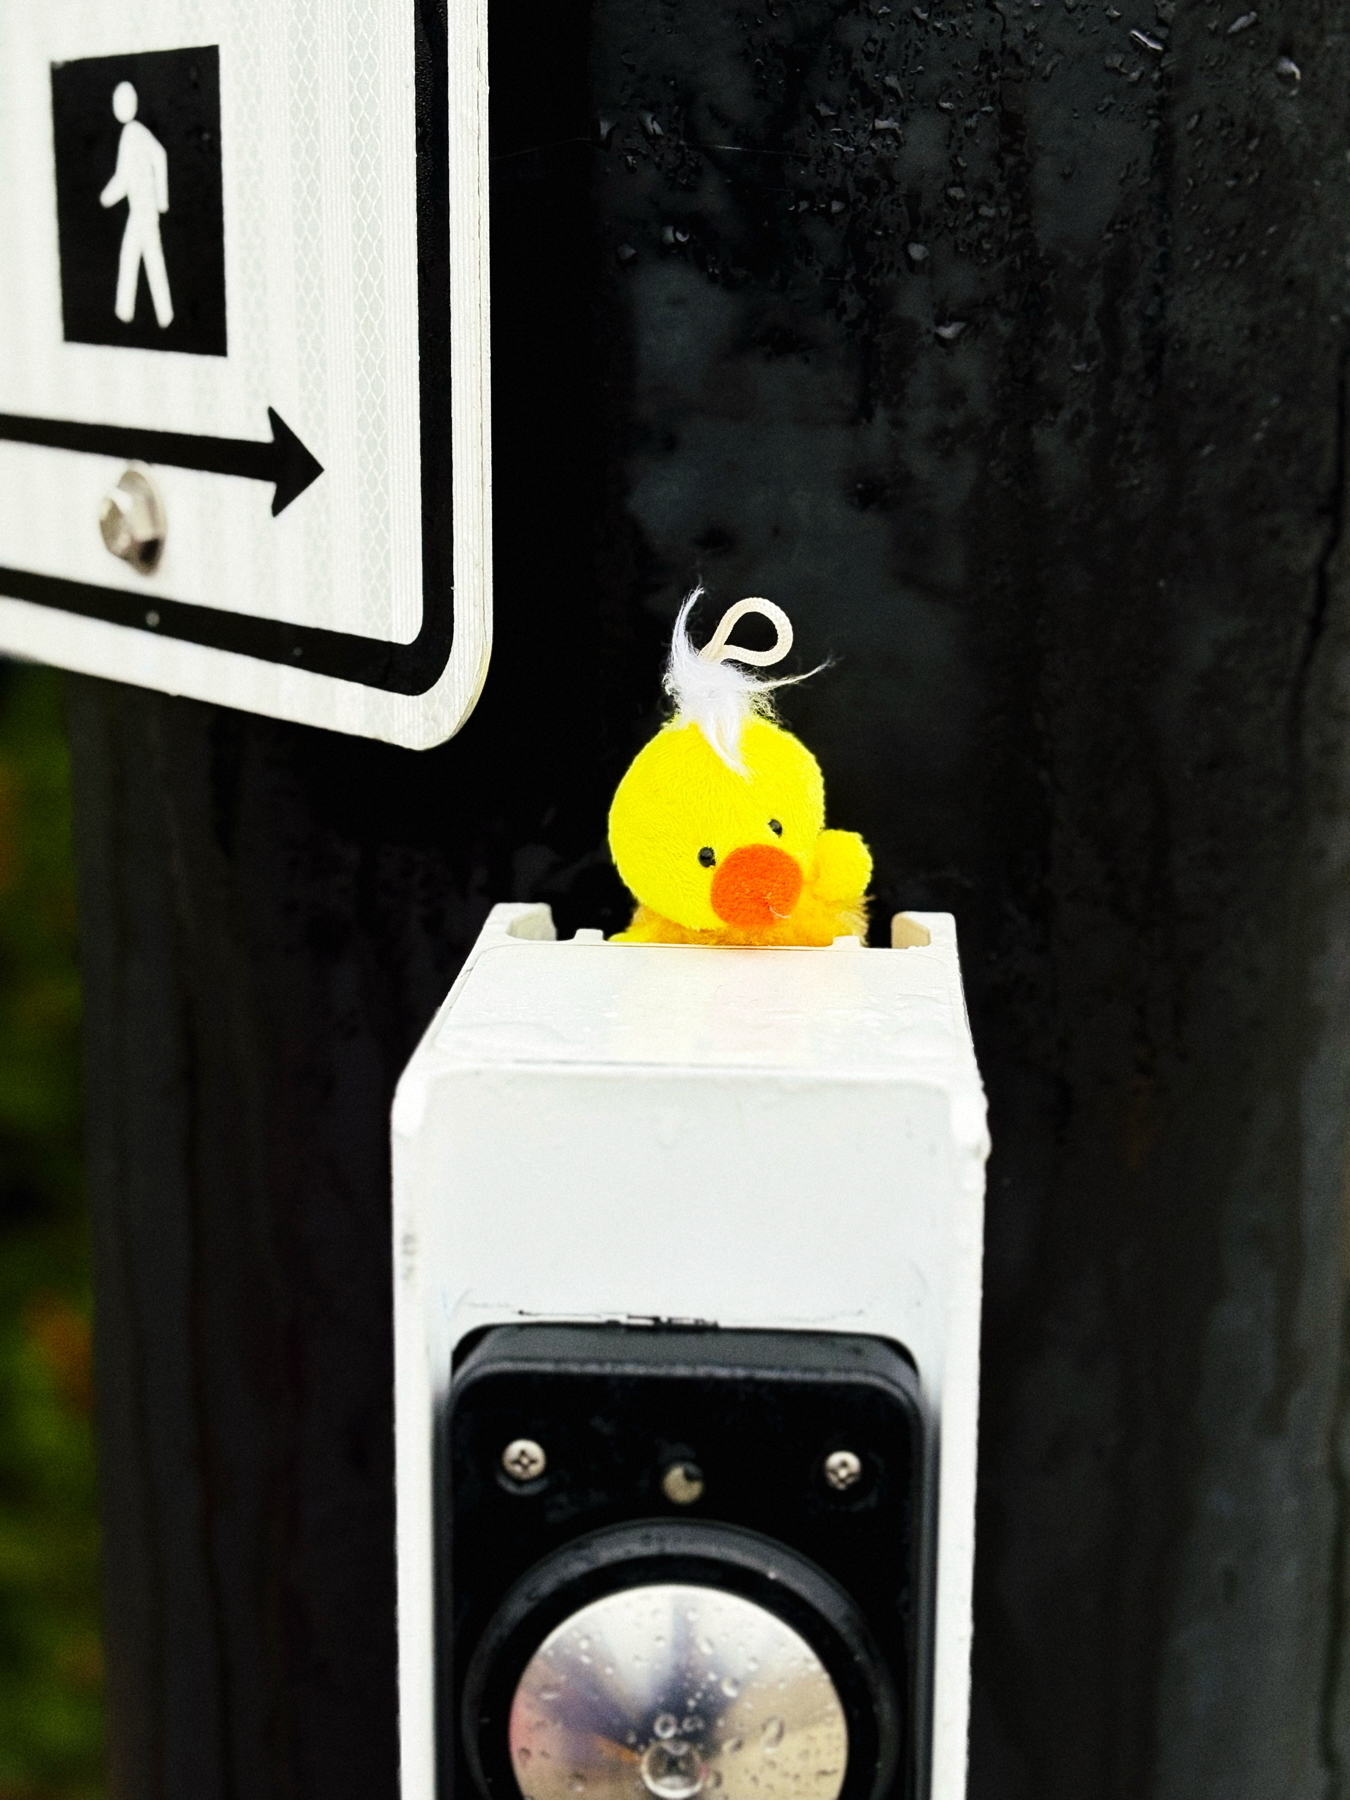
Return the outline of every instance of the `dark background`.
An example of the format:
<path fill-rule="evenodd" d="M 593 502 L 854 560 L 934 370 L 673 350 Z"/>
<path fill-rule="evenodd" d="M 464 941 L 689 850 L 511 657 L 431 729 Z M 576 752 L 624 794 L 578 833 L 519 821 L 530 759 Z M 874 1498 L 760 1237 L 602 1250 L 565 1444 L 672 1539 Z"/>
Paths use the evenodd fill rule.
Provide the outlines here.
<path fill-rule="evenodd" d="M 53 670 L 0 661 L 0 1796 L 5 1800 L 96 1800 L 104 1793 L 98 1536 L 90 1346 L 89 1244 L 80 1173 L 79 997 L 68 753 L 63 725 L 62 678 Z"/>
<path fill-rule="evenodd" d="M 1350 75 L 1340 15 L 1327 6 L 1079 0 L 731 5 L 701 0 L 496 1 L 492 30 L 497 655 L 482 704 L 458 740 L 424 757 L 80 679 L 68 684 L 81 874 L 90 1180 L 95 1209 L 113 1792 L 126 1800 L 296 1795 L 387 1800 L 395 1791 L 387 1108 L 397 1074 L 494 899 L 549 899 L 564 930 L 624 918 L 603 835 L 612 786 L 657 719 L 661 652 L 680 592 L 701 575 L 717 604 L 768 593 L 794 617 L 803 665 L 837 659 L 783 707 L 825 766 L 832 823 L 864 831 L 876 854 L 879 917 L 901 903 L 955 912 L 991 1115 L 971 1795 L 984 1800 L 1319 1800 L 1346 1792 L 1344 1210 L 1350 1053 L 1344 488 Z"/>
<path fill-rule="evenodd" d="M 227 349 L 219 69 L 216 46 L 70 61 L 51 68 L 64 338 L 72 341 L 224 356 Z M 126 201 L 102 209 L 98 198 L 115 172 L 122 128 L 112 110 L 113 92 L 123 79 L 135 85 L 139 101 L 137 116 L 167 151 L 170 210 L 159 219 L 175 317 L 167 328 L 158 327 L 143 267 L 140 274 L 135 318 L 123 324 L 114 312 L 119 256 L 128 214 Z"/>

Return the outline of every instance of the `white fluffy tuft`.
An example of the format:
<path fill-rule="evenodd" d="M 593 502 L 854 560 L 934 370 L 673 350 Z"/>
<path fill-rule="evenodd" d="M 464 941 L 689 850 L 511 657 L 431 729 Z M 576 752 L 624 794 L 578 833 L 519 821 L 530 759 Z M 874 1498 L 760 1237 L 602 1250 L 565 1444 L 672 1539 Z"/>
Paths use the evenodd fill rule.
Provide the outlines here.
<path fill-rule="evenodd" d="M 798 676 L 761 679 L 732 664 L 737 654 L 736 646 L 728 644 L 717 661 L 700 654 L 690 641 L 687 625 L 689 615 L 705 590 L 699 585 L 685 598 L 676 620 L 664 685 L 677 707 L 674 723 L 696 724 L 718 757 L 734 772 L 743 777 L 748 775 L 739 752 L 744 725 L 754 716 L 773 719 L 772 690 L 807 679 L 817 669 Z"/>

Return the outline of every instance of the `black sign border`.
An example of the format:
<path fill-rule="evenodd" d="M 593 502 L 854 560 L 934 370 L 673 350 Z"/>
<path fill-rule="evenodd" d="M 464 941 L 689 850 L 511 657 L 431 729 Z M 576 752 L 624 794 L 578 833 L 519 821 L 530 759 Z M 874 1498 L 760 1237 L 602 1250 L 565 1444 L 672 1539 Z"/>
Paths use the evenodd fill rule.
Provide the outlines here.
<path fill-rule="evenodd" d="M 422 623 L 416 638 L 404 644 L 240 614 L 152 595 L 0 567 L 0 595 L 142 631 L 358 684 L 372 690 L 415 697 L 432 688 L 448 666 L 454 637 L 449 221 L 448 60 L 446 0 L 414 0 L 415 40 L 419 380 L 423 595 Z"/>

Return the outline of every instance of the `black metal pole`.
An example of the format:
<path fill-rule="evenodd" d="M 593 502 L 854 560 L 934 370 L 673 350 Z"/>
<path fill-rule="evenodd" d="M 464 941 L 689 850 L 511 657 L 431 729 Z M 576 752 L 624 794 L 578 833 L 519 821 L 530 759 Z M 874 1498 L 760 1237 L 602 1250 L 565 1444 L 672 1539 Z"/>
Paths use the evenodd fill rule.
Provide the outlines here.
<path fill-rule="evenodd" d="M 1342 542 L 1350 66 L 1332 9 L 1010 0 L 998 6 L 603 0 L 591 13 L 499 0 L 494 17 L 494 307 L 498 648 L 485 702 L 458 742 L 421 757 L 76 679 L 69 697 L 80 838 L 115 1789 L 118 1800 L 390 1799 L 396 1789 L 386 1112 L 396 1074 L 492 899 L 550 898 L 565 926 L 618 923 L 623 906 L 602 846 L 608 794 L 655 717 L 660 645 L 680 590 L 700 574 L 722 600 L 766 592 L 792 612 L 806 661 L 838 659 L 783 708 L 826 765 L 833 821 L 865 831 L 877 852 L 879 913 L 921 903 L 957 913 L 993 1118 L 971 1793 L 981 1800 L 1310 1800 L 1343 1792 L 1346 1754 L 1343 1236 L 1348 1088 L 1347 596 Z"/>

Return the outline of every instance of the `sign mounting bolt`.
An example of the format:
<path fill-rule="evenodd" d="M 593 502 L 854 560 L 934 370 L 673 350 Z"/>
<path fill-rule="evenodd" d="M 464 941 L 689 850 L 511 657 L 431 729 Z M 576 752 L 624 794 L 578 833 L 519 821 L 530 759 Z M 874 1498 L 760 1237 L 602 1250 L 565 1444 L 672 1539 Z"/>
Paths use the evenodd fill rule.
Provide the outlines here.
<path fill-rule="evenodd" d="M 152 574 L 162 557 L 167 530 L 166 511 L 159 490 L 146 471 L 134 465 L 127 468 L 116 484 L 103 498 L 99 512 L 100 531 L 107 550 L 144 575 Z"/>
<path fill-rule="evenodd" d="M 547 1466 L 547 1456 L 542 1446 L 533 1440 L 522 1438 L 511 1441 L 501 1455 L 502 1466 L 508 1476 L 514 1481 L 521 1484 L 531 1482 L 542 1476 Z"/>

